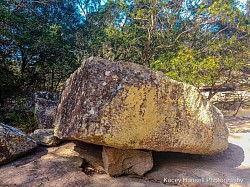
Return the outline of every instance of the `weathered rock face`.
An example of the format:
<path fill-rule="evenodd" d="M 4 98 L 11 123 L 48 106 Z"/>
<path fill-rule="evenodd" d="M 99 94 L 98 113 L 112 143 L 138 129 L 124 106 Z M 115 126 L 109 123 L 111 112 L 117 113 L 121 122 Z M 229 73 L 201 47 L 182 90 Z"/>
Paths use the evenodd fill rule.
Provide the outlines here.
<path fill-rule="evenodd" d="M 161 72 L 156 72 L 136 64 L 125 62 L 109 62 L 102 59 L 94 58 L 86 60 L 81 67 L 70 76 L 65 85 L 57 111 L 55 122 L 55 135 L 62 139 L 74 139 L 90 143 L 98 144 L 121 149 L 143 149 L 161 151 L 171 151 L 198 154 L 215 154 L 221 152 L 227 148 L 228 144 L 228 130 L 224 122 L 223 116 L 219 110 L 211 104 L 200 94 L 196 88 L 190 85 L 172 80 L 167 77 Z"/>
<path fill-rule="evenodd" d="M 36 142 L 30 137 L 20 130 L 10 126 L 0 123 L 0 164 L 3 164 L 8 162 L 29 151 L 33 149 L 38 146 L 37 145 Z"/>
<path fill-rule="evenodd" d="M 153 168 L 153 160 L 152 153 L 151 151 L 133 150 L 123 150 L 107 147 L 103 147 L 102 157 L 105 170 L 109 175 L 113 176 L 117 176 L 125 174 L 138 175 L 142 176 Z"/>
<path fill-rule="evenodd" d="M 54 118 L 55 120 L 56 109 L 58 102 L 58 96 L 55 94 L 54 94 L 47 92 L 43 91 L 45 92 L 36 92 L 35 95 L 35 114 L 37 118 L 38 124 L 38 128 L 41 129 L 48 129 L 53 128 Z"/>
<path fill-rule="evenodd" d="M 56 146 L 62 141 L 58 139 L 58 138 L 54 136 L 54 129 L 38 129 L 34 131 L 35 132 L 31 134 L 31 136 L 37 143 L 38 144 L 48 146 Z"/>

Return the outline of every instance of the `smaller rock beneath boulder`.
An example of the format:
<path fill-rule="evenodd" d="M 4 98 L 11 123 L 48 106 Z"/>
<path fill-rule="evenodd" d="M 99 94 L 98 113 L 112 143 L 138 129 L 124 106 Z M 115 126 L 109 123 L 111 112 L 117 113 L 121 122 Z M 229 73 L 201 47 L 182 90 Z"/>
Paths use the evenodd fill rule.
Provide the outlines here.
<path fill-rule="evenodd" d="M 37 143 L 38 144 L 48 146 L 57 146 L 61 141 L 61 140 L 54 136 L 54 129 L 38 129 L 34 131 L 35 132 L 31 134 L 31 136 Z"/>
<path fill-rule="evenodd" d="M 18 157 L 19 156 L 24 154 L 29 151 L 33 149 L 38 146 L 37 145 L 36 142 L 29 136 L 20 130 L 16 128 L 12 127 L 2 123 L 0 123 L 0 164 L 3 164 L 8 162 Z"/>
<path fill-rule="evenodd" d="M 111 176 L 117 176 L 125 174 L 137 175 L 142 176 L 148 171 L 152 169 L 153 165 L 153 160 L 152 153 L 151 151 L 133 150 L 124 150 L 107 147 L 104 146 L 103 149 L 102 154 L 104 167 L 106 172 Z"/>

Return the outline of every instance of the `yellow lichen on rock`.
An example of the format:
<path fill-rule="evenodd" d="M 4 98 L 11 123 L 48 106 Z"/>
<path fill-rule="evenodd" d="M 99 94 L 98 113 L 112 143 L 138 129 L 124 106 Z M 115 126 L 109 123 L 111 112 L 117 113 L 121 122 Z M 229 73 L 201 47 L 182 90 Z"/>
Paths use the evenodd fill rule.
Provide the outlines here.
<path fill-rule="evenodd" d="M 165 116 L 160 113 L 159 110 L 160 109 L 156 98 L 157 90 L 151 87 L 146 85 L 139 88 L 132 86 L 124 89 L 128 89 L 122 91 L 123 95 L 117 95 L 106 109 L 104 109 L 103 114 L 104 116 L 109 115 L 113 116 L 109 123 L 115 124 L 113 131 L 111 134 L 106 135 L 105 142 L 108 144 L 114 144 L 118 147 L 119 146 L 123 147 L 124 144 L 129 144 L 133 143 L 135 147 L 140 147 L 140 141 L 142 141 L 149 137 L 152 132 L 160 125 L 164 125 Z M 124 102 L 120 102 L 125 92 L 126 94 Z M 116 106 L 118 103 L 122 105 Z M 135 125 L 137 129 L 135 131 Z M 134 140 L 139 140 L 135 142 Z"/>
<path fill-rule="evenodd" d="M 111 129 L 110 133 L 104 135 L 104 141 L 106 145 L 118 148 L 130 147 L 140 149 L 148 149 L 154 144 L 154 150 L 172 150 L 184 152 L 201 154 L 207 152 L 219 151 L 214 146 L 220 147 L 221 139 L 217 139 L 217 144 L 212 143 L 214 138 L 214 122 L 210 120 L 213 114 L 212 105 L 203 100 L 197 89 L 189 85 L 187 87 L 183 86 L 183 90 L 188 93 L 182 94 L 178 93 L 177 87 L 182 87 L 182 83 L 166 87 L 166 85 L 163 81 L 158 88 L 153 87 L 150 85 L 145 85 L 138 87 L 133 86 L 129 87 L 126 87 L 114 97 L 107 107 L 103 109 L 102 116 L 102 121 L 109 119 L 108 122 Z M 171 99 L 170 92 L 175 92 L 178 101 Z M 227 136 L 224 132 L 225 141 L 221 144 L 227 144 Z M 198 103 L 200 107 L 194 105 Z M 219 129 L 223 132 L 225 130 Z M 151 144 L 147 145 L 149 141 Z"/>

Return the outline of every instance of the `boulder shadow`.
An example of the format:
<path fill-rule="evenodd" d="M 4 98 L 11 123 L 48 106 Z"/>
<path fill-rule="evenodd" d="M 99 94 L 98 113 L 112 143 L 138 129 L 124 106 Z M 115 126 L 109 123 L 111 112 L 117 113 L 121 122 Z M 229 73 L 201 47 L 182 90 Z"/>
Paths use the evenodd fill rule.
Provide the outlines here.
<path fill-rule="evenodd" d="M 183 166 L 187 166 L 193 167 L 195 166 L 199 168 L 199 167 L 206 168 L 217 168 L 221 166 L 229 168 L 234 168 L 240 166 L 241 164 L 244 160 L 244 151 L 240 146 L 230 143 L 229 144 L 228 149 L 219 154 L 210 156 L 204 155 L 197 155 L 181 153 L 171 152 L 158 152 L 154 151 L 153 153 L 154 161 L 154 169 L 157 170 L 161 169 L 165 166 L 172 166 L 183 164 Z"/>
<path fill-rule="evenodd" d="M 0 165 L 0 170 L 1 170 L 7 167 L 17 167 L 28 164 L 29 163 L 40 158 L 48 153 L 47 147 L 43 146 L 39 146 L 29 151 L 28 152 L 21 155 L 9 162 L 4 164 Z"/>
<path fill-rule="evenodd" d="M 245 156 L 244 155 L 244 150 L 240 146 L 230 143 L 227 150 L 217 155 L 208 156 L 202 155 L 195 155 L 182 153 L 166 152 L 153 152 L 154 166 L 152 170 L 147 173 L 145 177 L 149 179 L 164 182 L 164 179 L 168 178 L 173 179 L 181 179 L 188 178 L 192 179 L 213 178 L 224 178 L 241 177 L 239 172 L 236 172 L 236 168 L 238 168 L 244 160 Z M 175 185 L 178 183 L 174 183 Z"/>

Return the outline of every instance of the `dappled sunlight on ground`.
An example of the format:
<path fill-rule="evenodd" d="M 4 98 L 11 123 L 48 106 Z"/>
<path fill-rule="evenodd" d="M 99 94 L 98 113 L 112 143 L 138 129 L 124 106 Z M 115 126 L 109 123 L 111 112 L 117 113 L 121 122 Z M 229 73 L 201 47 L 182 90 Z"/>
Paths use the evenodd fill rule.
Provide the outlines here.
<path fill-rule="evenodd" d="M 29 155 L 25 156 L 5 165 L 0 166 L 0 186 L 18 186 L 23 187 L 44 186 L 48 187 L 75 186 L 100 187 L 100 186 L 107 187 L 119 187 L 123 186 L 134 187 L 167 187 L 167 186 L 158 182 L 149 181 L 139 178 L 133 178 L 125 176 L 117 178 L 110 177 L 108 174 L 102 173 L 104 174 L 95 173 L 92 175 L 86 175 L 83 171 L 82 165 L 84 159 L 93 165 L 97 169 L 102 169 L 102 158 L 101 154 L 102 150 L 102 146 L 93 145 L 75 141 L 67 141 L 56 147 L 38 147 L 38 149 Z"/>
<path fill-rule="evenodd" d="M 226 187 L 246 187 L 250 186 L 250 133 L 242 133 L 245 127 L 250 127 L 250 123 L 249 119 L 230 118 L 226 118 L 230 130 L 229 143 L 228 149 L 220 154 L 212 156 L 206 156 L 167 152 L 153 152 L 154 166 L 152 170 L 147 173 L 144 177 L 124 176 L 117 178 L 110 177 L 108 174 L 97 172 L 104 170 L 102 160 L 102 146 L 95 145 L 74 141 L 67 141 L 56 147 L 38 147 L 37 150 L 8 164 L 4 165 L 0 167 L 0 186 L 42 186 L 80 186 L 97 187 L 101 186 L 116 187 L 124 186 L 135 187 L 165 187 L 173 185 L 178 186 L 184 186 L 195 187 L 199 186 L 206 187 L 210 186 L 217 187 L 225 186 Z M 85 160 L 97 170 L 93 174 L 89 175 L 83 172 L 83 160 Z M 210 179 L 215 180 L 219 179 L 224 180 L 234 180 L 231 182 L 211 182 Z M 187 182 L 187 179 L 194 180 L 199 180 L 204 179 L 205 182 Z M 172 182 L 165 182 L 168 184 L 161 184 L 168 179 L 173 179 Z M 237 127 L 240 133 L 233 133 Z M 174 179 L 181 179 L 181 182 L 174 181 Z M 244 180 L 240 183 L 238 180 Z"/>

